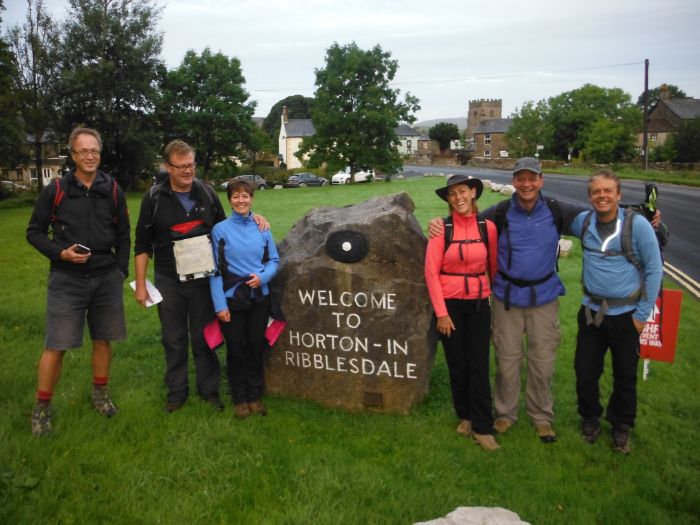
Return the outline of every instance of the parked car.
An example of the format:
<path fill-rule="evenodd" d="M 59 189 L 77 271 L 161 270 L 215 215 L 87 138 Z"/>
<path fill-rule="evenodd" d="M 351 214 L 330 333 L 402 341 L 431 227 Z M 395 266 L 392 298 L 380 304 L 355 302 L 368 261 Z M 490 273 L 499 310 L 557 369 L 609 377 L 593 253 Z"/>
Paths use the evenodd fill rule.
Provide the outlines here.
<path fill-rule="evenodd" d="M 16 192 L 27 191 L 30 189 L 26 186 L 13 181 L 5 180 L 0 181 L 4 190 L 11 192 Z"/>
<path fill-rule="evenodd" d="M 349 172 L 341 170 L 332 176 L 331 180 L 331 184 L 347 184 L 350 182 L 351 176 Z"/>
<path fill-rule="evenodd" d="M 372 182 L 374 179 L 374 169 L 369 169 L 367 170 L 361 170 L 355 173 L 353 177 L 354 182 Z"/>
<path fill-rule="evenodd" d="M 252 174 L 245 174 L 234 177 L 234 179 L 240 180 L 244 180 L 254 185 L 256 189 L 261 190 L 267 189 L 271 186 L 261 176 Z M 228 180 L 221 183 L 220 188 L 222 189 L 226 189 L 229 182 Z"/>
<path fill-rule="evenodd" d="M 284 186 L 286 188 L 298 187 L 303 186 L 323 186 L 328 184 L 328 180 L 322 177 L 309 173 L 298 173 L 290 176 Z"/>

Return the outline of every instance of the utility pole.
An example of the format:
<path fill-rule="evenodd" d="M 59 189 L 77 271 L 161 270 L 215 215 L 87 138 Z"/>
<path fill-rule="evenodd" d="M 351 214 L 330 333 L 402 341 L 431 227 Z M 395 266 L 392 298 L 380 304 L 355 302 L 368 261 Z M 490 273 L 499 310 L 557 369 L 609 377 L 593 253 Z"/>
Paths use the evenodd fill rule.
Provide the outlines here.
<path fill-rule="evenodd" d="M 648 171 L 648 110 L 649 112 L 648 103 L 648 81 L 649 63 L 649 59 L 645 59 L 644 64 L 645 69 L 644 76 L 644 104 L 643 137 L 643 143 L 644 163 L 645 171 Z"/>

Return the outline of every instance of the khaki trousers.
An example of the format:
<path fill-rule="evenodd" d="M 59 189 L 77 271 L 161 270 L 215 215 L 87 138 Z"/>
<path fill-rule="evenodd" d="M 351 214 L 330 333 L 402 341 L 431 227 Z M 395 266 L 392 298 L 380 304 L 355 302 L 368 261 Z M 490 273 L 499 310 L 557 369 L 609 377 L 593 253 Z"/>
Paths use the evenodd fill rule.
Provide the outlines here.
<path fill-rule="evenodd" d="M 521 386 L 520 381 L 521 367 L 526 347 L 527 359 L 526 402 L 527 413 L 535 424 L 551 424 L 553 420 L 553 404 L 551 388 L 556 351 L 560 341 L 560 330 L 558 316 L 559 304 L 558 299 L 547 304 L 534 307 L 522 308 L 512 306 L 506 311 L 503 301 L 493 298 L 493 339 L 497 364 L 496 385 L 494 397 L 496 416 L 515 422 L 518 416 L 518 403 Z"/>

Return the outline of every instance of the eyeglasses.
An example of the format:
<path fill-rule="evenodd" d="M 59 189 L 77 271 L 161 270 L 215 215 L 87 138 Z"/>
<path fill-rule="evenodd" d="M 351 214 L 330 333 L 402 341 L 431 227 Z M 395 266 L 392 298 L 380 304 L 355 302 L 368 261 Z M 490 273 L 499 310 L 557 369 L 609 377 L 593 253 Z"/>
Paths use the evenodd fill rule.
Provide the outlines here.
<path fill-rule="evenodd" d="M 168 164 L 177 170 L 181 172 L 186 171 L 193 171 L 196 167 L 196 163 L 193 163 L 178 165 L 168 162 Z"/>
<path fill-rule="evenodd" d="M 100 150 L 94 149 L 82 149 L 80 150 L 73 150 L 74 154 L 81 158 L 86 158 L 89 156 L 97 157 L 100 156 L 101 152 Z"/>

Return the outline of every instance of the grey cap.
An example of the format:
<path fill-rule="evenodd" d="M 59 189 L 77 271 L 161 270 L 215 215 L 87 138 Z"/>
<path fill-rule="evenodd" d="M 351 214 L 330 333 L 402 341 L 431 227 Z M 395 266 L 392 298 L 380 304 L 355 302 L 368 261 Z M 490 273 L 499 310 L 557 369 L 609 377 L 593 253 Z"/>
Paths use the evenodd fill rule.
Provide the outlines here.
<path fill-rule="evenodd" d="M 519 159 L 518 159 L 514 166 L 512 171 L 512 175 L 515 176 L 518 172 L 523 171 L 530 171 L 538 175 L 542 175 L 542 170 L 540 164 L 536 158 L 530 157 L 524 157 Z"/>

